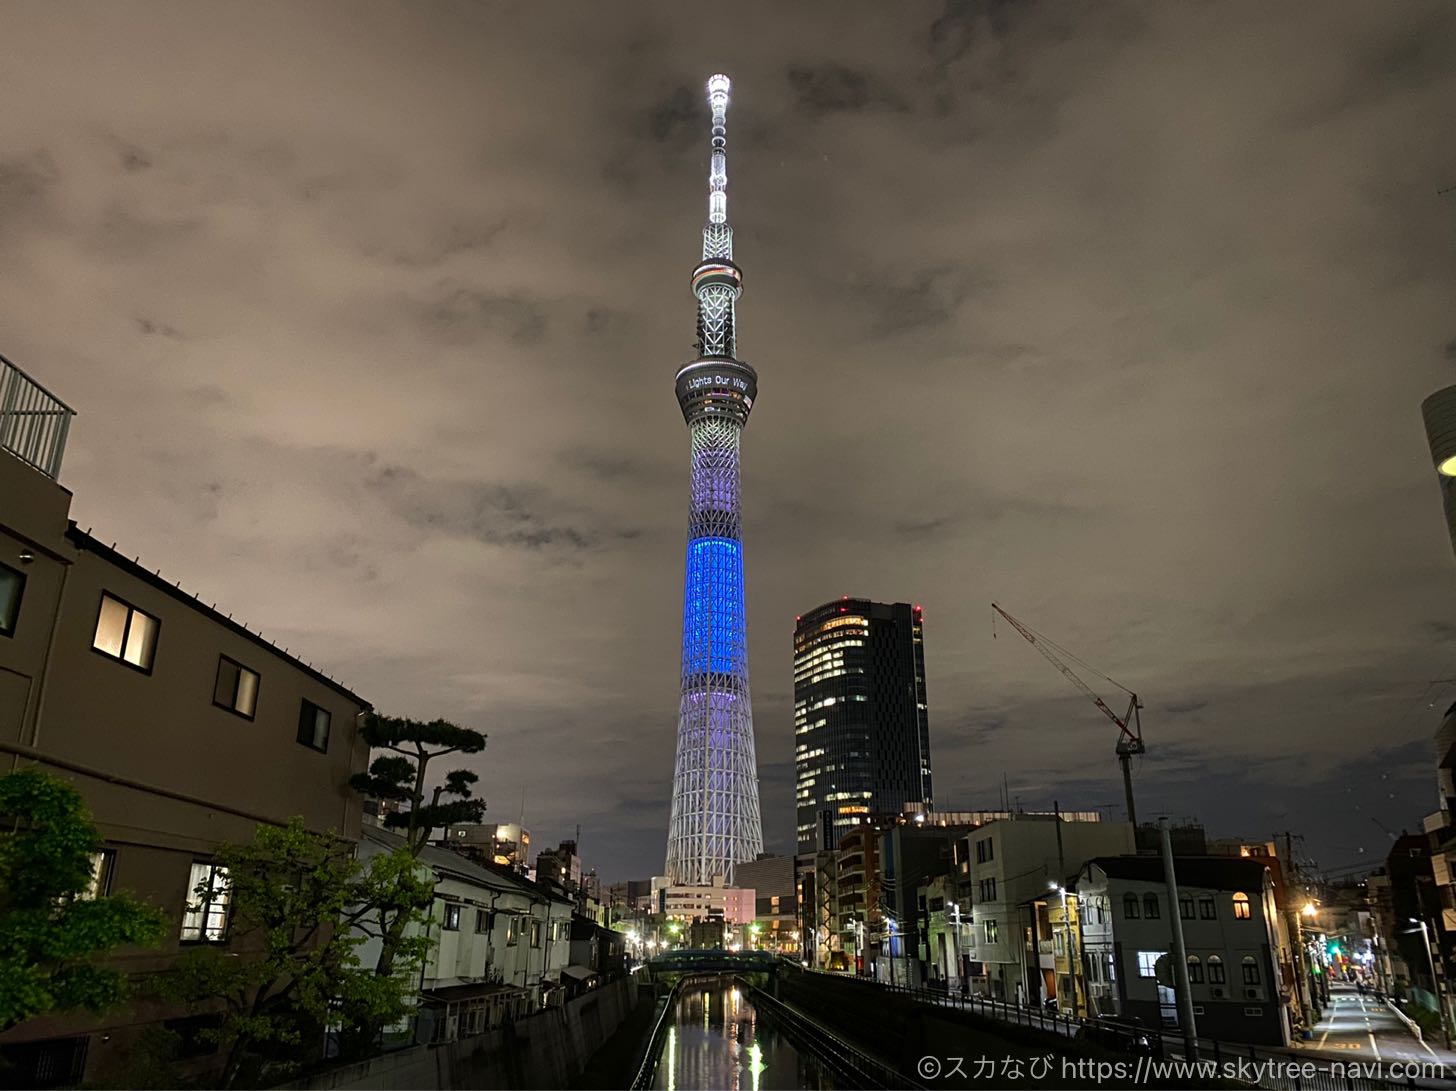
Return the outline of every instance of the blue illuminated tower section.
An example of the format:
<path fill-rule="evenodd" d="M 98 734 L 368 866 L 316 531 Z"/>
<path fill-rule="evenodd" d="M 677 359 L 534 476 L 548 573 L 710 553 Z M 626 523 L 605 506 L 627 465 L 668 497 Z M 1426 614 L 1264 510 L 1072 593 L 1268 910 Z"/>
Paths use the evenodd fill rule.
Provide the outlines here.
<path fill-rule="evenodd" d="M 691 275 L 697 303 L 697 357 L 676 373 L 676 392 L 691 438 L 691 499 L 685 571 L 679 724 L 666 868 L 671 883 L 709 886 L 717 877 L 732 886 L 735 864 L 754 859 L 763 849 L 748 671 L 740 494 L 739 443 L 756 395 L 756 372 L 736 357 L 735 304 L 741 290 L 742 273 L 733 261 L 732 230 L 727 219 L 726 118 L 731 81 L 717 74 L 708 81 L 707 94 L 712 117 L 708 219 L 703 231 L 702 260 Z"/>

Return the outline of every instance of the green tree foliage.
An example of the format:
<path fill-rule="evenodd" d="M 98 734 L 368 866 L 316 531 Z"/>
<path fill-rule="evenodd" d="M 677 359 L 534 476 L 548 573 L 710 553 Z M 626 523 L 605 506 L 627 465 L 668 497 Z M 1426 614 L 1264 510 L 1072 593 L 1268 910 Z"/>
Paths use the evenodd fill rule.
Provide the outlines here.
<path fill-rule="evenodd" d="M 366 796 L 408 804 L 408 810 L 386 816 L 385 825 L 403 830 L 409 850 L 417 856 L 434 829 L 454 824 L 478 822 L 484 818 L 486 802 L 469 798 L 479 776 L 465 768 L 451 771 L 428 793 L 426 786 L 431 761 L 453 753 L 478 753 L 486 747 L 486 737 L 483 733 L 442 720 L 426 722 L 370 714 L 366 719 L 360 735 L 375 749 L 389 752 L 374 759 L 367 773 L 356 774 L 350 784 Z"/>
<path fill-rule="evenodd" d="M 222 1006 L 221 1025 L 201 1033 L 223 1049 L 226 1059 L 221 1078 L 222 1088 L 280 1077 L 299 1062 L 313 1058 L 327 1024 L 343 1009 L 385 1022 L 399 1019 L 409 1008 L 410 983 L 399 976 L 382 977 L 361 963 L 356 949 L 366 938 L 349 925 L 403 897 L 418 898 L 418 889 L 399 877 L 401 865 L 385 855 L 364 869 L 352 853 L 352 846 L 331 834 L 311 833 L 297 817 L 285 827 L 260 826 L 251 845 L 223 845 L 214 860 L 228 870 L 230 950 L 201 949 L 188 952 L 165 978 L 163 994 L 197 1005 Z M 402 851 L 396 855 L 412 869 L 415 860 Z M 195 893 L 205 895 L 206 882 Z"/>
<path fill-rule="evenodd" d="M 118 1004 L 128 994 L 125 975 L 93 963 L 121 945 L 156 945 L 166 933 L 167 919 L 162 912 L 123 894 L 89 899 L 84 896 L 92 880 L 92 857 L 103 845 L 79 792 L 67 782 L 31 768 L 0 777 L 0 1031 L 46 1012 L 76 1010 L 103 1011 Z"/>

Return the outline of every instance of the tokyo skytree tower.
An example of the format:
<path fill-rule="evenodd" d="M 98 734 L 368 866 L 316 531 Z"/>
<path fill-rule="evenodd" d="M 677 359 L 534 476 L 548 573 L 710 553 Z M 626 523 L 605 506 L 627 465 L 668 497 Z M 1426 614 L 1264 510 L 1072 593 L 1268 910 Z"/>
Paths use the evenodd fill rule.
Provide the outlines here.
<path fill-rule="evenodd" d="M 756 371 L 736 358 L 735 304 L 741 290 L 741 271 L 733 261 L 732 230 L 727 219 L 726 118 L 731 81 L 724 75 L 713 75 L 706 86 L 712 118 L 708 210 L 701 261 L 691 276 L 697 302 L 697 357 L 677 371 L 675 391 L 691 437 L 691 498 L 685 572 L 679 725 L 666 865 L 667 879 L 676 884 L 711 885 L 717 877 L 732 886 L 736 863 L 753 860 L 763 847 L 748 669 L 740 499 L 739 440 L 756 396 Z"/>

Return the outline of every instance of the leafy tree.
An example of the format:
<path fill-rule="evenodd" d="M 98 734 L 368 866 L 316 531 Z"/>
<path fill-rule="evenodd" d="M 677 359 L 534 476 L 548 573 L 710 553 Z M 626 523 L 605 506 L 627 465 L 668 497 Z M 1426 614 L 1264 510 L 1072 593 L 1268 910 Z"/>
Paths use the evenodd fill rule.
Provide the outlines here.
<path fill-rule="evenodd" d="M 357 948 L 366 938 L 348 925 L 380 909 L 379 894 L 389 903 L 419 894 L 384 857 L 365 871 L 347 842 L 329 833 L 310 833 L 299 818 L 282 827 L 260 825 L 251 845 L 223 845 L 214 859 L 228 871 L 230 932 L 234 950 L 227 953 L 207 947 L 184 955 L 162 985 L 164 994 L 196 1004 L 220 1000 L 224 1006 L 220 1025 L 200 1033 L 227 1050 L 220 1087 L 231 1088 L 250 1076 L 277 1075 L 302 1056 L 342 1008 L 384 1021 L 396 1020 L 409 1008 L 409 982 L 397 974 L 381 976 L 361 963 Z M 246 1072 L 250 1055 L 262 1064 L 262 1072 Z M 194 893 L 208 894 L 205 880 Z"/>
<path fill-rule="evenodd" d="M 427 956 L 431 943 L 425 935 L 410 935 L 409 924 L 422 920 L 433 902 L 433 876 L 414 863 L 435 828 L 483 820 L 486 802 L 470 798 L 478 775 L 467 769 L 453 769 L 432 789 L 427 789 L 430 762 L 448 755 L 478 753 L 486 747 L 486 735 L 441 719 L 428 722 L 370 714 L 365 721 L 360 734 L 374 750 L 388 751 L 373 760 L 367 773 L 355 774 L 350 785 L 367 796 L 403 803 L 408 808 L 385 817 L 385 826 L 403 831 L 405 858 L 376 857 L 370 870 L 373 884 L 360 904 L 370 907 L 352 921 L 381 944 L 374 972 L 382 979 L 395 978 Z M 351 1050 L 357 1052 L 373 1043 L 387 1020 L 357 1009 L 352 1016 Z"/>
<path fill-rule="evenodd" d="M 219 1085 L 228 1088 L 266 1076 L 279 1077 L 298 1061 L 310 1059 L 310 1048 L 341 1008 L 383 1021 L 398 1019 L 408 1009 L 409 983 L 398 976 L 382 976 L 362 965 L 356 949 L 366 938 L 349 927 L 351 921 L 379 908 L 373 899 L 378 890 L 393 899 L 409 889 L 388 866 L 374 865 L 366 872 L 342 838 L 308 831 L 299 817 L 283 827 L 260 826 L 251 845 L 223 845 L 215 860 L 228 871 L 231 952 L 203 948 L 184 955 L 162 984 L 164 995 L 194 1004 L 222 1001 L 221 1025 L 200 1034 L 223 1048 L 226 1058 Z M 207 893 L 205 881 L 196 892 L 199 898 Z"/>
<path fill-rule="evenodd" d="M 392 752 L 375 758 L 367 773 L 356 774 L 350 784 L 363 794 L 408 804 L 408 810 L 386 816 L 385 826 L 403 830 L 410 852 L 417 857 L 434 829 L 450 825 L 482 821 L 487 806 L 484 801 L 469 798 L 478 775 L 467 769 L 451 770 L 427 797 L 426 786 L 430 761 L 454 753 L 478 753 L 486 747 L 486 737 L 483 733 L 442 720 L 426 722 L 370 714 L 360 733 L 373 749 Z"/>
<path fill-rule="evenodd" d="M 92 857 L 103 845 L 79 792 L 67 782 L 32 768 L 0 777 L 0 1031 L 40 1014 L 81 1009 L 99 1012 L 117 1005 L 127 994 L 127 980 L 121 972 L 95 965 L 93 961 L 124 945 L 156 946 L 166 933 L 167 919 L 163 912 L 123 894 L 93 898 L 85 897 L 93 877 Z"/>

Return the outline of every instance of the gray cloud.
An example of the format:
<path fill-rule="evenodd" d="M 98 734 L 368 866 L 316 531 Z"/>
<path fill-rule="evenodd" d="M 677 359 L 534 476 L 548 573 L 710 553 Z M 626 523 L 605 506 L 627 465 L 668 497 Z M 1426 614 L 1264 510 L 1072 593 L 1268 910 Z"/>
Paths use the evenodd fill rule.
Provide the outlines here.
<path fill-rule="evenodd" d="M 789 69 L 787 79 L 800 104 L 813 115 L 859 111 L 878 106 L 897 111 L 906 109 L 907 105 L 901 96 L 882 83 L 876 75 L 866 70 L 851 68 L 831 61 L 815 66 L 797 66 Z"/>

